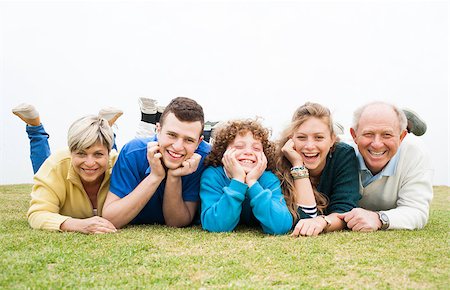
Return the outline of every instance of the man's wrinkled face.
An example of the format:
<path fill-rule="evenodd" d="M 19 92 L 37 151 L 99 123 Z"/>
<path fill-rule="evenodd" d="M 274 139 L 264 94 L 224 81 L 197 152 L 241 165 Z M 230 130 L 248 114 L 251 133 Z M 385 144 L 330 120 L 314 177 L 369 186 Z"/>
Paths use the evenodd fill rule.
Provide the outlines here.
<path fill-rule="evenodd" d="M 350 130 L 354 141 L 357 145 L 359 151 L 363 158 L 368 169 L 374 174 L 379 173 L 388 163 L 397 152 L 403 139 L 407 132 L 405 131 L 401 132 L 398 118 L 394 110 L 389 106 L 382 104 L 377 104 L 368 107 L 362 112 L 356 132 L 353 128 Z"/>

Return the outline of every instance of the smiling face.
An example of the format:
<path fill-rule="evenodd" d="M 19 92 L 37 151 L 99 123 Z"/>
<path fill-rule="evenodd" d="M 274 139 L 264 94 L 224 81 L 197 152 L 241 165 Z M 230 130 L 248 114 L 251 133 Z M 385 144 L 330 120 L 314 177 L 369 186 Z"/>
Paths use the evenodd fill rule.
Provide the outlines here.
<path fill-rule="evenodd" d="M 405 130 L 401 132 L 399 121 L 397 116 L 392 108 L 386 105 L 379 104 L 377 105 L 369 106 L 363 111 L 359 120 L 357 130 L 352 129 L 350 130 L 354 141 L 357 145 L 359 151 L 363 158 L 368 169 L 374 174 L 379 173 L 387 164 L 396 153 L 401 143 L 407 132 Z"/>
<path fill-rule="evenodd" d="M 169 113 L 164 120 L 163 126 L 157 126 L 158 140 L 160 151 L 164 165 L 169 169 L 175 169 L 181 166 L 182 162 L 191 157 L 202 140 L 201 135 L 202 129 L 202 125 L 200 121 L 190 122 L 179 121 L 173 113 Z"/>
<path fill-rule="evenodd" d="M 246 173 L 250 172 L 256 165 L 258 160 L 257 156 L 263 152 L 263 146 L 261 141 L 254 138 L 252 132 L 247 131 L 244 135 L 238 134 L 232 143 L 227 147 L 236 149 L 236 155 L 235 153 L 236 158 Z"/>
<path fill-rule="evenodd" d="M 79 175 L 83 185 L 90 185 L 95 184 L 100 185 L 103 180 L 105 171 L 107 170 L 109 161 L 109 157 L 108 148 L 104 145 L 98 142 L 86 149 L 82 149 L 75 151 L 71 152 L 72 161 L 72 165 L 76 173 Z"/>
<path fill-rule="evenodd" d="M 335 136 L 332 136 L 328 124 L 323 120 L 314 117 L 310 117 L 300 125 L 294 133 L 293 138 L 295 150 L 301 155 L 305 167 L 309 169 L 310 175 L 315 176 L 320 175 L 326 163 L 326 158 L 331 148 L 335 142 Z"/>

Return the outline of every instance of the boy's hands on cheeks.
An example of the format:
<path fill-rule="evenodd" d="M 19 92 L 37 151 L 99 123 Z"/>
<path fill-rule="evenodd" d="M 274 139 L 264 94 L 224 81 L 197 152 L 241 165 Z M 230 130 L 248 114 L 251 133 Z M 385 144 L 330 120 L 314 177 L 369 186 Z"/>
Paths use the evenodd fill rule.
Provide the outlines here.
<path fill-rule="evenodd" d="M 251 187 L 262 175 L 266 169 L 267 167 L 267 159 L 263 151 L 258 154 L 256 154 L 257 159 L 257 163 L 255 167 L 249 172 L 247 174 L 245 180 L 248 186 Z"/>
<path fill-rule="evenodd" d="M 289 160 L 293 167 L 294 166 L 302 166 L 303 164 L 303 160 L 301 156 L 295 149 L 294 142 L 291 137 L 291 139 L 288 139 L 286 143 L 284 145 L 281 150 L 286 158 Z"/>
<path fill-rule="evenodd" d="M 158 142 L 152 141 L 154 142 L 149 142 L 147 145 L 147 157 L 151 170 L 151 174 L 157 177 L 162 180 L 163 179 L 164 179 L 166 174 L 165 169 L 162 163 L 162 154 L 159 152 L 160 148 Z"/>
<path fill-rule="evenodd" d="M 226 171 L 230 178 L 233 178 L 242 182 L 245 183 L 246 175 L 245 171 L 244 170 L 236 158 L 236 149 L 234 148 L 228 148 L 225 152 L 222 159 L 222 163 Z"/>
<path fill-rule="evenodd" d="M 182 162 L 181 166 L 175 169 L 169 169 L 168 172 L 171 176 L 178 177 L 185 176 L 191 174 L 196 171 L 201 160 L 201 155 L 194 153 L 193 155 Z"/>

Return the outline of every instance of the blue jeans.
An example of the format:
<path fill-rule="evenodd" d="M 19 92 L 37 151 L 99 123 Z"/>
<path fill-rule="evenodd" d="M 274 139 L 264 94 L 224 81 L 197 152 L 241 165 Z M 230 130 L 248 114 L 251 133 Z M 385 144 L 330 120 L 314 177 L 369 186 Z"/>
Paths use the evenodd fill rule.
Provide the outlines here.
<path fill-rule="evenodd" d="M 28 135 L 30 142 L 30 157 L 34 173 L 36 173 L 44 162 L 51 154 L 49 145 L 48 140 L 49 136 L 46 132 L 42 124 L 38 126 L 26 126 L 26 131 Z"/>

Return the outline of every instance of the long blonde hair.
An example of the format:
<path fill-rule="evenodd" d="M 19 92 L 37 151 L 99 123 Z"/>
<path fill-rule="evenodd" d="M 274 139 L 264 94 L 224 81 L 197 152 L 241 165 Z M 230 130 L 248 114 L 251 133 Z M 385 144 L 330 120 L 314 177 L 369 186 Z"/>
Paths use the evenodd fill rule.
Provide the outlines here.
<path fill-rule="evenodd" d="M 315 103 L 307 102 L 296 110 L 293 115 L 291 124 L 282 132 L 281 137 L 277 142 L 276 155 L 276 173 L 281 182 L 282 191 L 284 195 L 287 205 L 292 215 L 298 218 L 297 206 L 294 181 L 290 173 L 290 170 L 292 166 L 289 160 L 284 155 L 281 149 L 284 145 L 294 134 L 301 125 L 307 120 L 312 117 L 317 118 L 325 122 L 328 126 L 332 136 L 336 136 L 334 131 L 332 117 L 329 109 L 319 104 Z M 316 177 L 309 176 L 312 186 L 319 213 L 323 213 L 329 202 L 328 198 L 317 190 L 317 186 L 320 181 L 320 176 Z M 333 151 L 335 146 L 333 146 L 329 151 Z"/>

